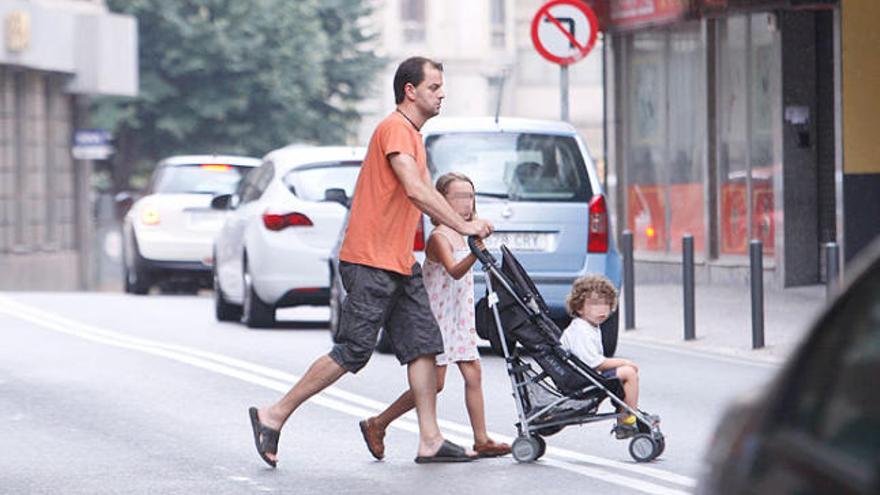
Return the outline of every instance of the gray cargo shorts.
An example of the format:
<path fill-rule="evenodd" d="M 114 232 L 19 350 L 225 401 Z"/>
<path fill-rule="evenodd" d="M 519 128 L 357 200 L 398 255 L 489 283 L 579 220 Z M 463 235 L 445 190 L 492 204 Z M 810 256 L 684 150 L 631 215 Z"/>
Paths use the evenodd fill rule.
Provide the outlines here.
<path fill-rule="evenodd" d="M 384 328 L 397 358 L 401 364 L 406 364 L 423 355 L 434 355 L 442 353 L 444 349 L 442 335 L 431 310 L 423 281 L 421 267 L 418 263 L 414 264 L 410 276 L 368 266 L 340 261 L 340 276 L 348 295 L 342 303 L 339 326 L 334 345 L 329 354 L 332 359 L 348 371 L 356 373 L 368 362 L 376 345 L 380 328 Z"/>

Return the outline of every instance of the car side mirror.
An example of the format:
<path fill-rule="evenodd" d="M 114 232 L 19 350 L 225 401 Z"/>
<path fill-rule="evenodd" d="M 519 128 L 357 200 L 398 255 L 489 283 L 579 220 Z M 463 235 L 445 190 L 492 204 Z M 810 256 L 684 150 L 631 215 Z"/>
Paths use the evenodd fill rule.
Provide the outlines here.
<path fill-rule="evenodd" d="M 211 201 L 210 205 L 212 209 L 221 210 L 225 210 L 230 209 L 234 207 L 233 194 L 222 194 L 213 197 Z"/>
<path fill-rule="evenodd" d="M 347 208 L 350 206 L 350 201 L 344 189 L 340 188 L 329 188 L 325 190 L 325 195 L 324 200 L 329 201 L 336 202 Z"/>

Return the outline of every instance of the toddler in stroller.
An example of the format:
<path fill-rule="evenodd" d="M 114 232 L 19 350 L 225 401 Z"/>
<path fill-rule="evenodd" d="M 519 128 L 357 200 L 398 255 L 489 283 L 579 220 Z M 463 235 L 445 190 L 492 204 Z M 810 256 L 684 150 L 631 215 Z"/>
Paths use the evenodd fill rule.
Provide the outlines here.
<path fill-rule="evenodd" d="M 501 267 L 488 251 L 478 249 L 470 238 L 469 245 L 486 272 L 487 295 L 477 305 L 477 330 L 481 337 L 488 340 L 496 352 L 504 356 L 516 403 L 518 418 L 518 436 L 512 445 L 513 457 L 519 462 L 531 462 L 544 455 L 546 447 L 545 437 L 555 434 L 567 426 L 617 419 L 619 424 L 614 430 L 621 438 L 630 438 L 629 453 L 638 462 L 647 462 L 661 455 L 665 447 L 665 441 L 656 417 L 637 409 L 634 401 L 627 401 L 620 375 L 598 371 L 578 357 L 579 351 L 571 344 L 567 350 L 561 341 L 563 334 L 550 317 L 548 308 L 529 277 L 516 259 L 505 246 L 501 246 L 502 256 Z M 610 412 L 598 412 L 599 406 L 607 397 L 617 410 Z M 624 364 L 612 360 L 608 369 Z"/>
<path fill-rule="evenodd" d="M 560 341 L 561 347 L 607 378 L 618 378 L 622 383 L 624 403 L 632 409 L 637 409 L 639 386 L 638 366 L 634 362 L 619 358 L 606 358 L 603 349 L 600 325 L 608 318 L 617 305 L 617 292 L 611 281 L 601 275 L 587 275 L 576 280 L 566 301 L 567 310 L 573 318 L 569 326 L 563 331 Z M 638 432 L 636 415 L 624 414 L 624 409 L 617 407 L 619 415 L 617 424 L 612 430 L 617 439 L 631 438 Z M 652 421 L 659 422 L 659 417 L 651 416 Z"/>

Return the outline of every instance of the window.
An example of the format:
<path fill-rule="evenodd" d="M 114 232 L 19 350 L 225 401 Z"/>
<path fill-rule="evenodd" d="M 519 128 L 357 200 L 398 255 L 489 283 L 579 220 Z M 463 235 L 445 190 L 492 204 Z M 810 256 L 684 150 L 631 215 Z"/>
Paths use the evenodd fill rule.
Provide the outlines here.
<path fill-rule="evenodd" d="M 154 186 L 154 192 L 159 193 L 206 194 L 227 194 L 233 192 L 247 169 L 243 167 L 223 164 L 194 164 L 186 165 L 164 166 L 157 177 Z"/>
<path fill-rule="evenodd" d="M 426 38 L 425 31 L 425 0 L 401 0 L 401 23 L 403 31 L 403 41 L 406 43 L 420 43 L 424 42 Z"/>
<path fill-rule="evenodd" d="M 490 9 L 490 34 L 491 38 L 490 43 L 492 48 L 504 48 L 506 45 L 506 9 L 505 4 L 506 0 L 491 0 Z"/>
<path fill-rule="evenodd" d="M 304 200 L 311 201 L 324 201 L 326 189 L 336 188 L 343 189 L 350 199 L 353 195 L 354 187 L 360 171 L 361 161 L 345 162 L 323 163 L 298 168 L 290 172 L 284 177 L 283 182 L 293 194 Z"/>
<path fill-rule="evenodd" d="M 746 255 L 750 238 L 762 240 L 765 253 L 773 254 L 775 246 L 774 198 L 773 185 L 774 169 L 781 164 L 781 159 L 774 147 L 775 122 L 779 107 L 780 47 L 778 36 L 769 26 L 766 17 L 773 14 L 755 14 L 727 18 L 719 22 L 718 83 L 718 115 L 719 247 L 719 254 Z"/>
<path fill-rule="evenodd" d="M 466 174 L 473 180 L 477 194 L 482 195 L 521 201 L 586 202 L 592 194 L 586 174 L 586 165 L 576 141 L 573 137 L 541 134 L 511 133 L 453 133 L 428 137 L 426 145 L 430 169 L 434 177 L 453 171 Z"/>
<path fill-rule="evenodd" d="M 690 23 L 674 30 L 655 30 L 634 34 L 627 45 L 627 54 L 630 59 L 625 107 L 627 140 L 626 183 L 627 226 L 634 234 L 634 247 L 637 251 L 663 253 L 680 252 L 682 235 L 688 233 L 694 236 L 695 250 L 700 253 L 705 247 L 704 146 L 706 139 L 705 93 L 703 86 L 706 77 L 702 57 L 703 45 L 699 23 Z"/>
<path fill-rule="evenodd" d="M 242 184 L 241 191 L 239 194 L 241 204 L 253 201 L 259 199 L 274 177 L 274 165 L 270 162 L 266 162 L 257 169 L 251 170 L 246 176 Z"/>

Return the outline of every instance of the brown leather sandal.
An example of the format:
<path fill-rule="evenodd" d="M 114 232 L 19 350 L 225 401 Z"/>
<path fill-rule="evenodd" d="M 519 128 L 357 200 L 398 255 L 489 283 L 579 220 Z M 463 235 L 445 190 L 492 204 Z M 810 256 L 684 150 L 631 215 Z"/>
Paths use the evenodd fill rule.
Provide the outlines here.
<path fill-rule="evenodd" d="M 511 446 L 505 443 L 498 443 L 490 439 L 488 442 L 480 444 L 474 444 L 473 449 L 478 455 L 478 457 L 484 458 L 504 456 L 511 453 Z"/>

